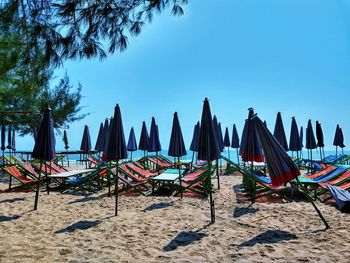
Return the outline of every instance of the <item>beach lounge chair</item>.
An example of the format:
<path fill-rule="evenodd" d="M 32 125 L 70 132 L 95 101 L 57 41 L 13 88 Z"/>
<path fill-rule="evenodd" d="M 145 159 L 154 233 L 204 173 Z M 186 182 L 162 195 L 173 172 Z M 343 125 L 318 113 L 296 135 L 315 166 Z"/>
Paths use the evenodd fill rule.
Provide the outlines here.
<path fill-rule="evenodd" d="M 335 200 L 338 207 L 341 212 L 346 213 L 350 213 L 350 193 L 347 191 L 336 186 L 330 185 L 328 185 L 329 190 Z"/>
<path fill-rule="evenodd" d="M 146 184 L 148 183 L 150 178 L 146 178 L 140 177 L 135 176 L 127 166 L 126 163 L 122 163 L 124 164 L 119 165 L 118 170 L 119 171 L 118 176 L 119 181 L 120 179 L 121 185 L 121 189 L 118 188 L 118 192 L 124 191 L 128 191 L 129 189 L 133 189 L 143 195 L 147 195 L 145 191 L 148 191 L 149 189 Z M 112 174 L 114 177 L 116 176 L 115 169 L 112 169 Z"/>
<path fill-rule="evenodd" d="M 31 178 L 26 176 L 27 175 L 16 166 L 14 165 L 11 166 L 5 167 L 2 170 L 10 176 L 9 185 L 9 190 L 11 190 L 12 184 L 12 178 L 16 180 L 20 185 L 15 187 L 15 189 L 22 188 L 28 188 L 34 191 L 35 191 L 36 187 L 35 188 L 37 180 L 35 180 Z"/>
<path fill-rule="evenodd" d="M 154 176 L 158 175 L 158 173 L 152 172 L 148 170 L 140 168 L 137 164 L 133 163 L 129 162 L 131 163 L 126 163 L 127 168 L 128 168 L 134 173 L 135 173 L 140 176 L 146 178 L 150 177 L 154 177 Z"/>
<path fill-rule="evenodd" d="M 180 186 L 180 181 L 177 182 L 178 186 L 178 189 L 173 193 L 173 197 L 187 190 L 204 195 L 208 195 L 211 188 L 207 185 L 208 177 L 213 175 L 216 170 L 216 165 L 212 165 L 210 171 L 207 169 L 198 169 L 189 173 L 185 175 L 181 178 L 181 184 Z"/>

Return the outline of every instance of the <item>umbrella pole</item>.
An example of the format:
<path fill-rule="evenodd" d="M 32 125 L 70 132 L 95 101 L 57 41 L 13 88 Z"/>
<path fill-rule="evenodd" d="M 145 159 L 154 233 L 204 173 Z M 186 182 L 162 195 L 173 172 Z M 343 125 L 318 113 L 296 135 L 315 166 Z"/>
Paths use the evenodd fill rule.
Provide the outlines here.
<path fill-rule="evenodd" d="M 230 161 L 230 150 L 228 146 L 227 150 L 228 148 L 228 157 Z"/>
<path fill-rule="evenodd" d="M 158 163 L 159 163 L 158 160 L 159 162 L 158 157 L 158 151 L 156 151 L 156 169 L 158 176 L 159 174 L 159 169 L 158 166 L 159 168 Z"/>
<path fill-rule="evenodd" d="M 300 152 L 296 151 L 297 159 L 298 168 L 300 169 L 300 162 L 299 157 L 299 153 Z"/>
<path fill-rule="evenodd" d="M 209 191 L 209 200 L 210 206 L 211 220 L 211 224 L 215 223 L 215 206 L 212 194 L 212 190 L 211 177 L 211 161 L 208 161 L 208 179 L 209 185 L 208 183 Z"/>
<path fill-rule="evenodd" d="M 216 169 L 217 181 L 218 185 L 218 189 L 220 189 L 220 185 L 219 172 L 219 161 L 217 158 L 216 162 L 217 166 Z"/>
<path fill-rule="evenodd" d="M 321 147 L 319 147 L 320 157 L 321 163 L 322 161 L 323 158 L 322 157 L 322 152 Z"/>
<path fill-rule="evenodd" d="M 133 157 L 132 159 L 132 154 L 133 152 L 131 150 L 130 154 L 131 154 L 130 160 L 132 163 Z"/>
<path fill-rule="evenodd" d="M 45 167 L 46 181 L 47 193 L 49 196 L 49 178 L 47 170 L 47 162 L 45 162 Z M 50 174 L 52 173 L 51 162 L 50 160 Z"/>
<path fill-rule="evenodd" d="M 238 148 L 236 148 L 236 152 L 238 165 L 240 165 L 239 156 Z"/>
<path fill-rule="evenodd" d="M 119 162 L 117 159 L 116 166 L 116 172 L 115 187 L 115 216 L 117 216 L 118 212 L 118 187 L 119 181 L 118 172 L 119 166 Z"/>
<path fill-rule="evenodd" d="M 34 210 L 37 210 L 39 195 L 40 186 L 40 182 L 42 170 L 42 162 L 41 160 L 40 164 L 39 179 L 38 177 L 37 186 L 36 193 L 35 197 Z"/>
<path fill-rule="evenodd" d="M 321 219 L 325 225 L 327 230 L 328 229 L 331 227 L 329 225 L 318 208 L 311 197 L 309 195 L 303 184 L 301 184 L 298 177 L 296 177 L 297 182 L 298 182 L 302 189 L 302 190 L 305 194 L 307 198 L 311 203 L 314 208 Z"/>
<path fill-rule="evenodd" d="M 337 145 L 336 148 L 336 156 L 337 158 L 338 147 Z"/>
<path fill-rule="evenodd" d="M 181 178 L 180 163 L 180 158 L 178 155 L 178 166 L 179 178 L 180 188 L 180 192 L 181 200 L 183 198 L 183 194 L 182 187 Z"/>
<path fill-rule="evenodd" d="M 325 159 L 324 147 L 322 148 L 323 156 L 323 162 Z"/>
<path fill-rule="evenodd" d="M 110 161 L 109 173 L 107 175 L 108 191 L 108 197 L 112 196 L 111 195 L 111 191 L 110 187 L 111 189 L 110 185 L 111 186 L 110 182 L 110 178 L 112 171 L 112 162 Z"/>
<path fill-rule="evenodd" d="M 67 158 L 67 162 L 69 168 L 69 157 L 68 150 L 66 150 Z"/>
<path fill-rule="evenodd" d="M 192 159 L 190 168 L 192 169 L 190 169 L 192 172 L 193 166 L 193 164 L 195 152 L 193 150 L 192 155 Z"/>

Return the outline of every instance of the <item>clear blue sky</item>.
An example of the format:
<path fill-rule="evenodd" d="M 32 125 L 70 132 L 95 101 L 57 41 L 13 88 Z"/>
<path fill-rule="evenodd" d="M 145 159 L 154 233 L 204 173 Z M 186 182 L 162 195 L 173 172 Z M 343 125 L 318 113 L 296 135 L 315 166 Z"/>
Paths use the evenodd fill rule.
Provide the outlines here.
<path fill-rule="evenodd" d="M 299 126 L 306 126 L 307 119 L 318 120 L 323 124 L 326 148 L 333 149 L 332 144 L 336 124 L 339 123 L 343 128 L 346 145 L 350 130 L 349 106 L 350 68 L 350 1 L 345 0 L 192 0 L 185 8 L 185 17 L 172 17 L 169 9 L 157 16 L 151 24 L 147 24 L 139 37 L 129 37 L 129 47 L 123 54 L 116 54 L 101 62 L 97 60 L 67 61 L 62 69 L 57 70 L 56 75 L 60 78 L 66 70 L 74 83 L 81 82 L 82 87 L 84 111 L 92 113 L 80 122 L 73 123 L 68 131 L 71 149 L 79 149 L 84 124 L 89 126 L 94 145 L 100 122 L 113 115 L 114 105 L 119 102 L 121 108 L 126 138 L 132 125 L 138 140 L 142 121 L 146 121 L 149 128 L 152 115 L 156 118 L 159 128 L 161 142 L 164 149 L 168 148 L 173 112 L 178 112 L 187 148 L 190 142 L 194 125 L 200 117 L 204 97 L 210 98 L 212 113 L 216 114 L 223 127 L 228 126 L 231 134 L 232 123 L 236 123 L 240 133 L 247 114 L 247 108 L 252 106 L 263 120 L 267 121 L 268 127 L 273 129 L 277 112 L 281 111 L 289 141 L 290 121 L 292 116 L 296 117 Z M 17 138 L 17 149 L 33 149 L 33 138 Z M 58 149 L 63 149 L 63 144 L 61 138 L 56 138 Z"/>

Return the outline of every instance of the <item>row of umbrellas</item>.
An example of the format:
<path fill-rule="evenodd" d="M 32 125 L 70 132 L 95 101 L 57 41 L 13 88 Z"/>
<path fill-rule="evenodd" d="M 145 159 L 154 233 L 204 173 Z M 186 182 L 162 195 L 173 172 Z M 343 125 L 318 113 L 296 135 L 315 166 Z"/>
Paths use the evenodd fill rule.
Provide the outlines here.
<path fill-rule="evenodd" d="M 245 123 L 240 144 L 235 127 L 235 125 L 232 138 L 236 148 L 239 144 L 239 152 L 244 162 L 263 161 L 264 159 L 269 169 L 269 173 L 273 185 L 276 186 L 282 185 L 297 177 L 300 173 L 299 170 L 287 154 L 286 150 L 276 137 L 269 131 L 264 123 L 257 116 L 250 107 L 248 117 Z M 199 160 L 203 160 L 208 162 L 208 168 L 210 171 L 212 161 L 217 161 L 220 157 L 224 147 L 232 147 L 233 143 L 229 144 L 229 137 L 227 128 L 223 139 L 220 126 L 216 117 L 212 118 L 211 112 L 208 99 L 206 98 L 203 104 L 201 122 L 196 124 L 193 138 L 190 149 L 197 152 Z M 128 145 L 126 144 L 121 113 L 119 105 L 116 105 L 113 118 L 109 124 L 107 135 L 105 139 L 102 151 L 104 160 L 111 163 L 115 163 L 117 174 L 118 170 L 119 161 L 127 158 L 127 146 L 136 149 L 136 141 L 133 129 L 130 132 L 130 137 Z M 51 111 L 48 107 L 44 114 L 37 137 L 33 151 L 33 158 L 41 160 L 51 160 L 55 155 L 55 140 L 51 116 Z M 175 157 L 180 157 L 186 154 L 181 128 L 177 113 L 174 113 L 173 124 L 168 154 Z M 149 138 L 144 123 L 139 144 L 139 149 L 146 151 L 151 151 L 156 152 L 161 150 L 159 139 L 158 128 L 154 118 L 152 118 L 150 135 Z M 211 222 L 215 223 L 215 207 L 212 192 L 211 176 L 208 176 L 206 183 L 209 189 L 209 198 L 211 217 Z M 115 187 L 115 215 L 117 215 L 118 209 L 118 176 L 116 176 Z M 301 145 L 301 137 L 299 133 L 292 132 L 298 140 L 297 147 Z M 36 210 L 39 192 L 40 180 L 39 177 L 35 203 Z M 99 127 L 102 135 L 106 125 Z M 312 130 L 312 126 L 307 128 L 307 132 Z M 99 138 L 100 144 L 104 140 Z"/>

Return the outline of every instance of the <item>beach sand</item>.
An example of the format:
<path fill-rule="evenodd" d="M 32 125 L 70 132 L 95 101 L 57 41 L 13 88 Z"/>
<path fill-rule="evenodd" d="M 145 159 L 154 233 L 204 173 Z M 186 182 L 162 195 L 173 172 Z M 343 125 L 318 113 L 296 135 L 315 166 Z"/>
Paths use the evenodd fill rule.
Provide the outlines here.
<path fill-rule="evenodd" d="M 330 224 L 331 229 L 324 231 L 324 226 L 310 204 L 305 202 L 288 202 L 261 203 L 237 202 L 235 190 L 241 182 L 241 175 L 221 176 L 221 189 L 216 191 L 214 195 L 216 210 L 216 224 L 208 225 L 210 221 L 209 206 L 207 198 L 184 198 L 166 197 L 120 196 L 119 216 L 114 217 L 114 198 L 106 196 L 106 191 L 87 196 L 76 194 L 62 194 L 55 192 L 49 194 L 41 192 L 38 210 L 33 212 L 34 192 L 0 193 L 0 262 L 350 262 L 350 219 L 349 215 L 340 213 L 333 205 L 317 203 Z M 6 189 L 7 183 L 2 179 L 0 185 L 0 189 Z"/>

